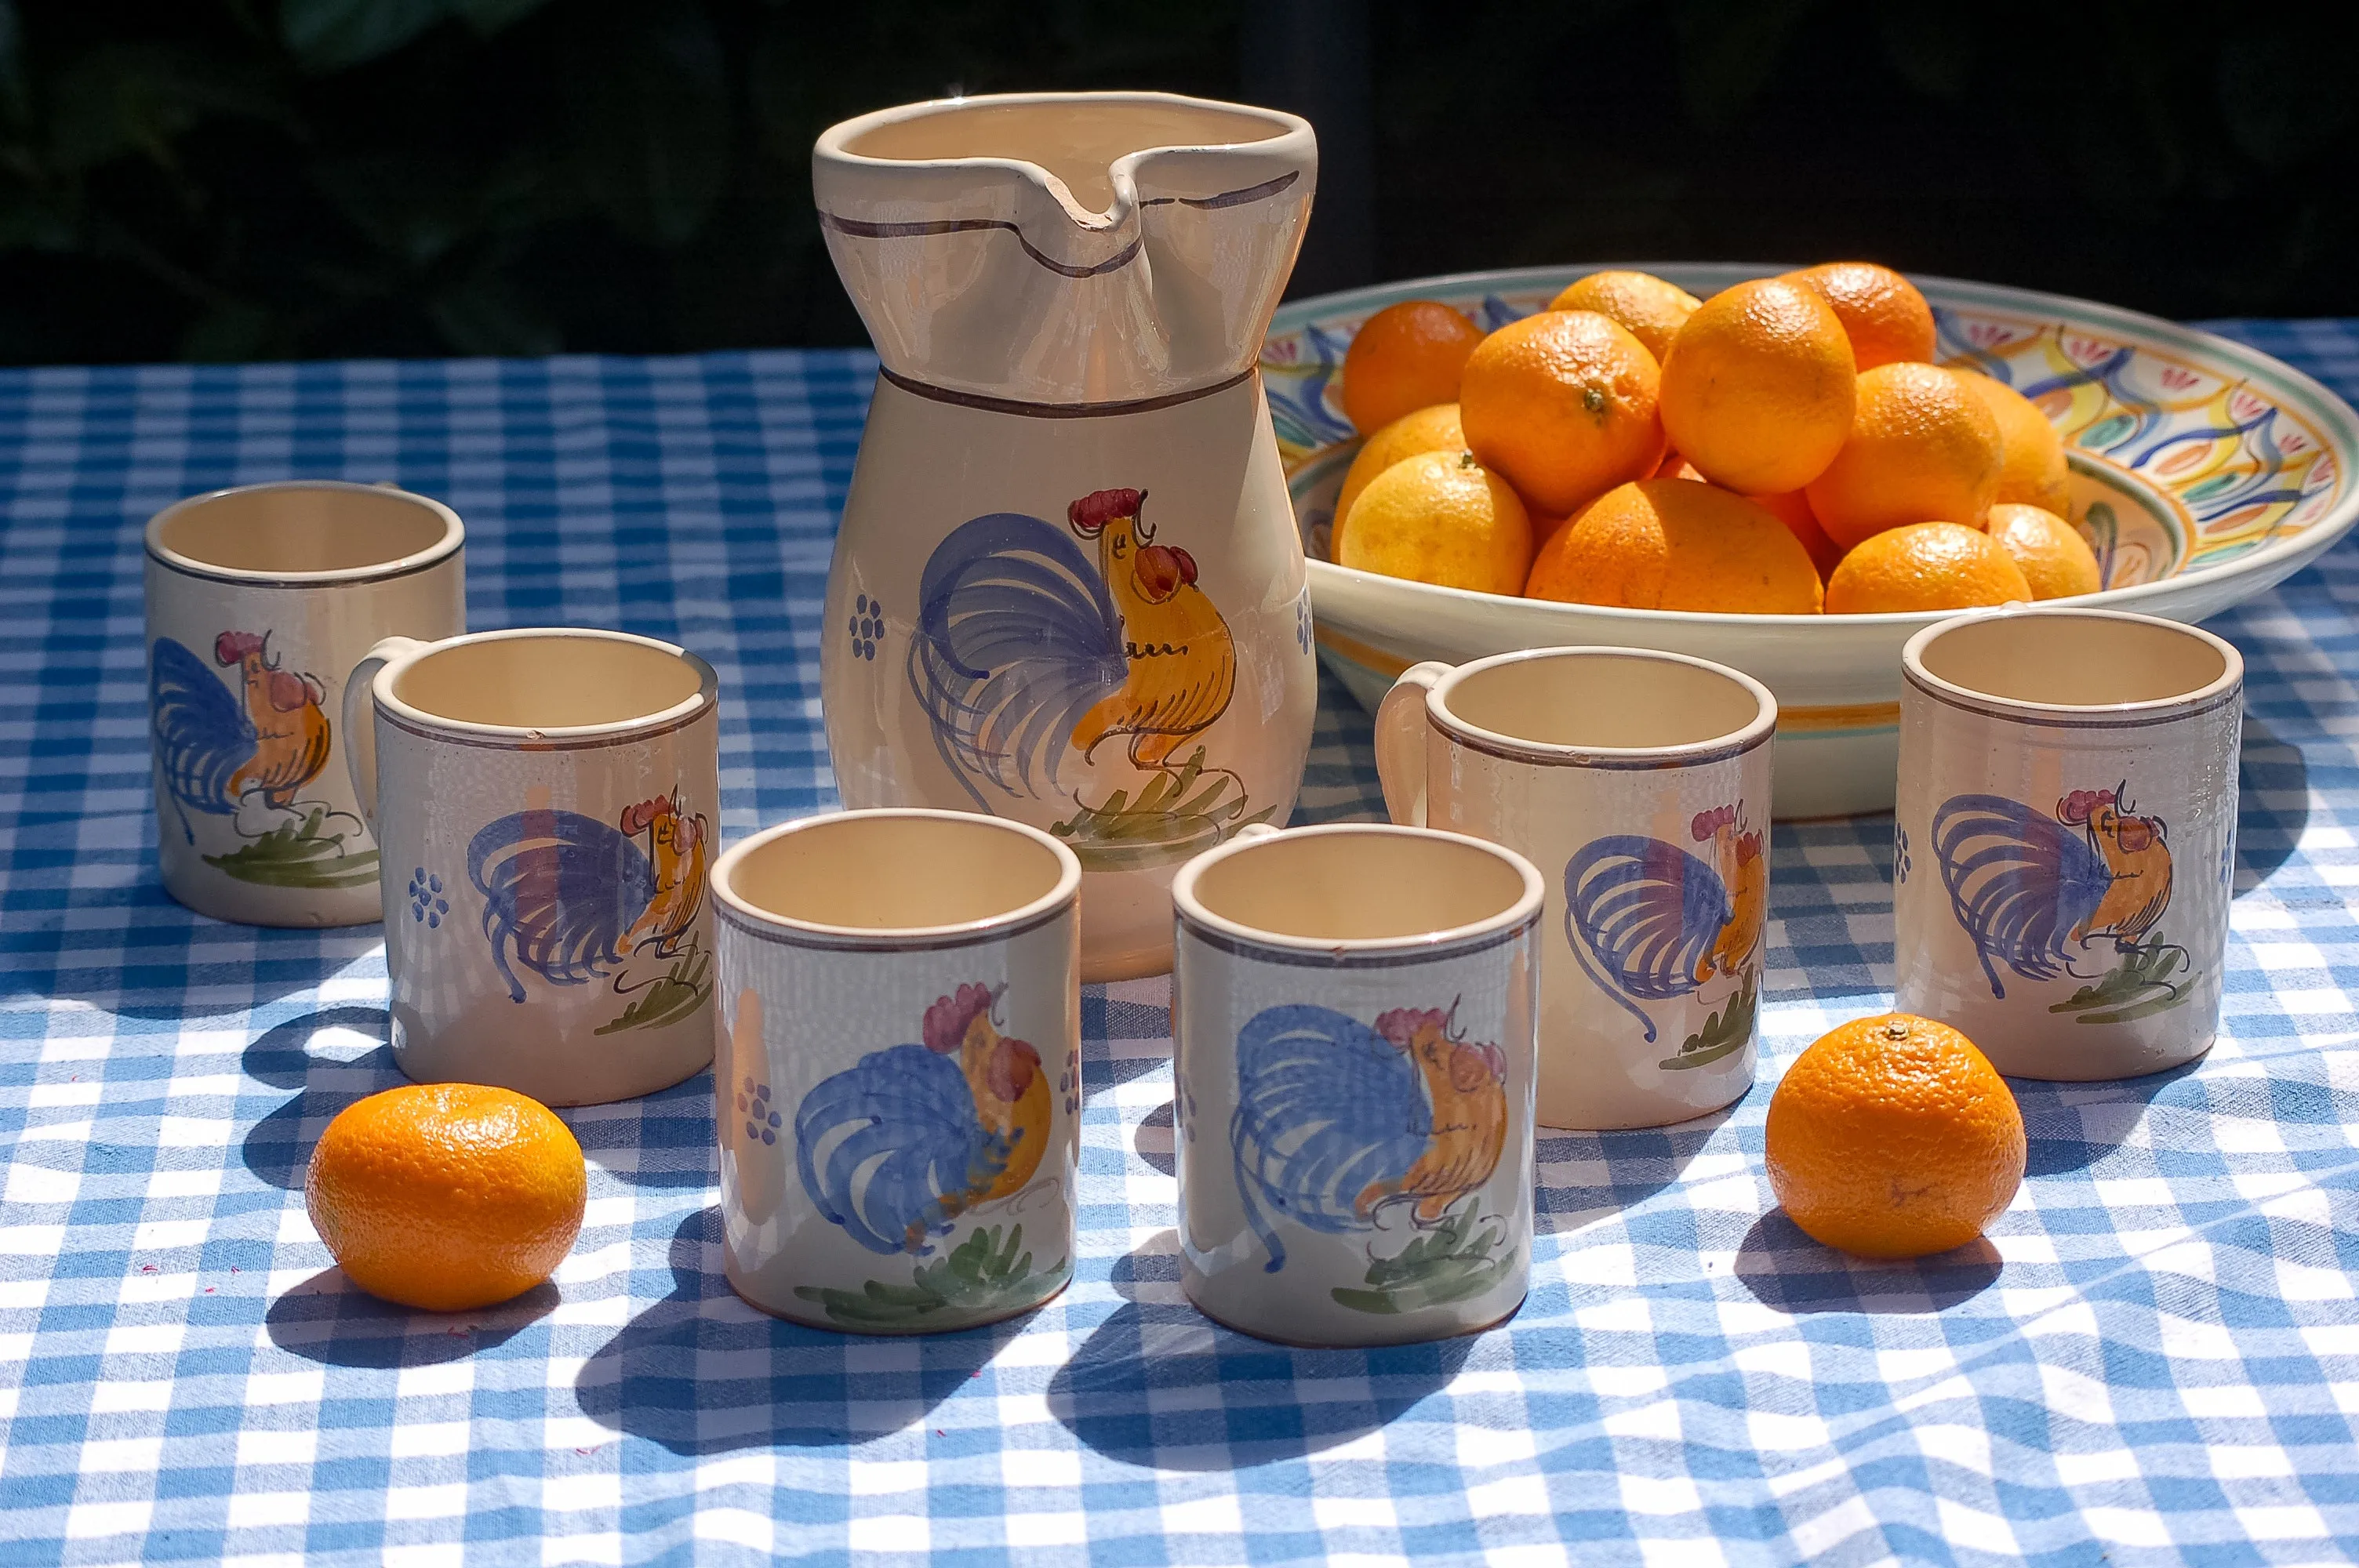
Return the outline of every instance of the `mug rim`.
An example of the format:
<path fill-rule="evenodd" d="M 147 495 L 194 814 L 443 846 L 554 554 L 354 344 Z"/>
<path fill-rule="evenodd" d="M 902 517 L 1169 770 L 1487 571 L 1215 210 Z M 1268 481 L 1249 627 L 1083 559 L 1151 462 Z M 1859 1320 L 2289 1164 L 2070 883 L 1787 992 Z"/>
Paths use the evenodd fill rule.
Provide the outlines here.
<path fill-rule="evenodd" d="M 762 829 L 725 849 L 713 865 L 709 884 L 718 913 L 760 935 L 804 946 L 875 951 L 924 950 L 965 946 L 1022 935 L 1071 909 L 1078 902 L 1082 876 L 1082 864 L 1070 848 L 1048 833 L 1027 823 L 981 813 L 922 807 L 873 807 L 821 812 Z M 1012 831 L 1050 850 L 1058 859 L 1060 872 L 1051 890 L 1015 908 L 972 920 L 928 925 L 853 926 L 804 919 L 758 906 L 736 892 L 732 882 L 737 865 L 759 849 L 783 838 L 849 820 L 866 819 L 948 820 L 992 830 Z"/>
<path fill-rule="evenodd" d="M 1430 720 L 1455 741 L 1507 759 L 1565 765 L 1596 765 L 1652 768 L 1696 765 L 1744 754 L 1774 736 L 1779 714 L 1777 697 L 1763 682 L 1737 668 L 1691 654 L 1614 644 L 1561 644 L 1498 654 L 1457 665 L 1425 691 L 1425 704 Z M 1755 717 L 1732 730 L 1697 741 L 1655 746 L 1599 746 L 1535 741 L 1475 725 L 1447 708 L 1447 697 L 1464 678 L 1521 662 L 1589 658 L 1625 658 L 1692 666 L 1731 679 L 1756 698 Z"/>
<path fill-rule="evenodd" d="M 679 644 L 635 633 L 598 628 L 525 627 L 471 633 L 424 643 L 387 661 L 374 676 L 369 689 L 378 713 L 405 730 L 426 737 L 495 747 L 536 750 L 653 738 L 692 721 L 718 707 L 718 676 L 707 660 Z M 699 678 L 698 689 L 686 698 L 653 712 L 598 724 L 569 726 L 528 727 L 453 719 L 415 707 L 394 693 L 396 678 L 424 659 L 461 646 L 527 638 L 597 641 L 635 644 L 658 651 L 686 663 Z"/>
<path fill-rule="evenodd" d="M 1441 829 L 1377 822 L 1346 822 L 1307 826 L 1230 839 L 1184 863 L 1170 885 L 1176 919 L 1201 936 L 1213 936 L 1277 955 L 1315 957 L 1319 962 L 1340 963 L 1380 957 L 1412 961 L 1467 946 L 1486 937 L 1505 938 L 1538 924 L 1546 898 L 1546 881 L 1529 859 L 1511 848 L 1473 836 Z M 1517 871 L 1524 892 L 1505 910 L 1475 921 L 1401 936 L 1339 938 L 1298 936 L 1252 926 L 1209 910 L 1197 896 L 1196 885 L 1205 871 L 1226 859 L 1288 839 L 1347 836 L 1441 839 L 1482 852 Z"/>
<path fill-rule="evenodd" d="M 2242 653 L 2231 643 L 2201 626 L 2134 612 L 2089 607 L 2013 604 L 1950 617 L 1919 630 L 1908 640 L 1901 654 L 1905 684 L 1947 704 L 1995 717 L 2037 720 L 2066 727 L 2105 720 L 2151 722 L 2191 715 L 2214 707 L 2241 691 L 2245 671 Z M 2209 645 L 2223 661 L 2220 675 L 2198 688 L 2166 697 L 2113 703 L 2071 704 L 2011 697 L 1965 686 L 1930 672 L 1922 657 L 1940 637 L 1973 625 L 2017 618 L 2071 619 L 2127 622 L 2182 635 Z"/>
<path fill-rule="evenodd" d="M 372 583 L 405 576 L 439 565 L 464 547 L 464 522 L 448 503 L 395 484 L 319 479 L 289 479 L 222 487 L 179 499 L 151 515 L 143 532 L 145 553 L 155 563 L 175 572 L 201 579 L 255 588 L 306 588 Z M 230 497 L 274 491 L 321 491 L 366 493 L 419 504 L 440 517 L 444 528 L 441 537 L 421 550 L 361 566 L 310 571 L 291 571 L 234 568 L 203 561 L 171 549 L 161 542 L 165 526 L 179 513 Z"/>

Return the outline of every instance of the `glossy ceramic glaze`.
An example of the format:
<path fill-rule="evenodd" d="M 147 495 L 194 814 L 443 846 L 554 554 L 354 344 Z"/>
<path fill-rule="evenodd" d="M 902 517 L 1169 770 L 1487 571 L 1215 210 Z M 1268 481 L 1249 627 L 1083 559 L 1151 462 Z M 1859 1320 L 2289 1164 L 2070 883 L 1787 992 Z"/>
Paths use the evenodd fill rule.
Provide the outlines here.
<path fill-rule="evenodd" d="M 262 925 L 321 926 L 373 922 L 380 916 L 377 847 L 357 810 L 342 758 L 342 702 L 347 671 L 375 643 L 387 635 L 452 636 L 465 628 L 463 525 L 442 503 L 395 489 L 330 481 L 290 481 L 221 491 L 183 500 L 153 517 L 146 531 L 146 643 L 160 867 L 167 890 L 184 905 L 221 919 Z"/>
<path fill-rule="evenodd" d="M 1658 1126 L 1689 1119 L 1739 1098 L 1753 1082 L 1768 878 L 1767 818 L 1776 702 L 1761 684 L 1731 669 L 1680 655 L 1616 648 L 1565 648 L 1502 654 L 1457 667 L 1430 662 L 1407 670 L 1379 707 L 1375 748 L 1388 809 L 1395 821 L 1456 830 L 1512 847 L 1540 867 L 1545 882 L 1538 1119 L 1547 1126 L 1588 1130 Z"/>
<path fill-rule="evenodd" d="M 1183 1288 L 1201 1311 L 1238 1330 L 1295 1345 L 1360 1346 L 1425 1340 L 1476 1331 L 1512 1314 L 1526 1294 L 1530 1265 L 1537 936 L 1543 894 L 1538 871 L 1515 852 L 1458 835 L 1366 824 L 1270 832 L 1260 827 L 1183 867 L 1172 888 L 1179 931 L 1174 978 L 1176 1118 Z"/>
<path fill-rule="evenodd" d="M 474 634 L 429 644 L 396 637 L 380 644 L 353 670 L 345 706 L 347 733 L 371 736 L 347 752 L 355 793 L 381 843 L 392 1046 L 397 1064 L 413 1079 L 505 1086 L 556 1106 L 607 1102 L 650 1093 L 700 1071 L 712 1058 L 712 927 L 708 886 L 718 850 L 717 679 L 704 661 L 670 643 L 612 632 L 523 630 Z"/>
<path fill-rule="evenodd" d="M 2094 303 L 1976 283 L 1918 277 L 1937 315 L 1940 357 L 2011 383 L 2045 410 L 2067 439 L 2075 519 L 2096 550 L 2109 589 L 2085 602 L 2193 622 L 2261 592 L 2321 554 L 2359 518 L 2359 416 L 2315 380 L 2245 346 L 2166 321 Z M 1767 265 L 1618 263 L 1526 269 L 1418 280 L 1290 303 L 1278 311 L 1263 355 L 1272 407 L 1306 539 L 1322 657 L 1371 709 L 1401 669 L 1426 658 L 1460 662 L 1513 649 L 1574 643 L 1624 644 L 1689 653 L 1732 665 L 1765 681 L 1780 701 L 1777 816 L 1786 819 L 1888 808 L 1897 748 L 1901 645 L 1939 614 L 1814 617 L 1734 616 L 1566 605 L 1429 587 L 1334 566 L 1323 559 L 1328 513 L 1357 443 L 1338 407 L 1336 370 L 1359 320 L 1399 298 L 1440 297 L 1492 327 L 1543 307 L 1561 287 L 1602 265 L 1639 265 L 1705 296 L 1743 278 L 1784 269 Z"/>
<path fill-rule="evenodd" d="M 863 1333 L 922 1333 L 965 1328 L 1029 1310 L 1060 1292 L 1073 1270 L 1081 1077 L 1078 959 L 1080 863 L 1039 829 L 951 812 L 870 810 L 813 818 L 766 831 L 732 849 L 716 870 L 721 999 L 716 1086 L 726 1277 L 736 1292 L 761 1310 L 817 1326 Z"/>
<path fill-rule="evenodd" d="M 884 362 L 837 542 L 827 597 L 821 681 L 830 748 L 842 797 L 853 806 L 921 806 L 996 815 L 1041 827 L 1070 844 L 1085 868 L 1083 974 L 1093 980 L 1160 971 L 1169 964 L 1169 881 L 1179 863 L 1248 823 L 1286 819 L 1307 752 L 1316 688 L 1302 557 L 1255 356 L 1300 240 L 1316 174 L 1309 125 L 1291 115 L 1158 94 L 1050 94 L 950 101 L 885 111 L 832 127 L 814 148 L 814 189 L 831 252 Z"/>
<path fill-rule="evenodd" d="M 2208 633 L 2149 618 L 2093 611 L 2036 610 L 1957 618 L 1920 633 L 1908 643 L 1895 847 L 1896 972 L 1898 1006 L 1961 1028 L 2003 1072 L 2030 1078 L 2082 1080 L 2132 1076 L 2177 1065 L 2208 1051 L 2218 1025 L 2234 858 L 2244 665 L 2234 647 Z"/>

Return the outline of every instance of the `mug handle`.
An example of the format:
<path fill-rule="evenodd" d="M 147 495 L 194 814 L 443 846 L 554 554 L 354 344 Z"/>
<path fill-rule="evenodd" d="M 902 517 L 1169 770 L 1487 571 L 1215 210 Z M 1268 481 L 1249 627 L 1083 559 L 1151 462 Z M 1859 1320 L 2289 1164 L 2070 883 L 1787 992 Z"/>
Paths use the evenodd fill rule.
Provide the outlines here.
<path fill-rule="evenodd" d="M 1273 838 L 1280 835 L 1283 830 L 1266 822 L 1249 823 L 1236 829 L 1231 836 L 1231 841 L 1250 841 Z"/>
<path fill-rule="evenodd" d="M 344 687 L 342 706 L 345 760 L 360 814 L 373 838 L 377 833 L 377 784 L 373 686 L 376 675 L 387 663 L 429 645 L 419 640 L 398 635 L 386 637 L 376 643 L 351 671 Z"/>
<path fill-rule="evenodd" d="M 1428 815 L 1427 745 L 1430 726 L 1427 711 L 1428 695 L 1455 666 L 1438 661 L 1426 661 L 1405 670 L 1380 702 L 1374 726 L 1374 749 L 1382 791 L 1390 820 L 1397 825 L 1425 827 Z"/>

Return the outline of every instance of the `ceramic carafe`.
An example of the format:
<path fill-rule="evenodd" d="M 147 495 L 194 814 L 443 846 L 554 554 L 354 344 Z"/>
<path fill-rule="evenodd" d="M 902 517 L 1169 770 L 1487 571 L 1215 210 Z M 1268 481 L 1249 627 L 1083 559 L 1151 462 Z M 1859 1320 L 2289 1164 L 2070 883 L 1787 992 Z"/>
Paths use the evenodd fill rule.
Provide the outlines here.
<path fill-rule="evenodd" d="M 1316 143 L 1308 123 L 1285 114 L 1159 93 L 977 96 L 888 109 L 832 126 L 814 146 L 815 204 L 835 264 L 883 362 L 833 557 L 823 625 L 822 703 L 835 776 L 847 806 L 939 806 L 1003 816 L 1047 829 L 1082 860 L 1082 977 L 1100 980 L 1161 972 L 1171 961 L 1170 881 L 1181 862 L 1252 822 L 1284 824 L 1300 782 L 1316 702 L 1305 568 L 1256 366 L 1259 346 L 1299 248 L 1316 181 Z"/>

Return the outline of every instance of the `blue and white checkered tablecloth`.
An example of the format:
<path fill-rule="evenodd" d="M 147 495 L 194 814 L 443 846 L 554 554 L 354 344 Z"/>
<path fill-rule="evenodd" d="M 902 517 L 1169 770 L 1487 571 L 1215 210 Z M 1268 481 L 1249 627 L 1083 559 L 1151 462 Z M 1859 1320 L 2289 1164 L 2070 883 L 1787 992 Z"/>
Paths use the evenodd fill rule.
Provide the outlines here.
<path fill-rule="evenodd" d="M 1508 1325 L 1467 1341 L 1372 1352 L 1288 1351 L 1213 1327 L 1178 1286 L 1165 981 L 1091 989 L 1080 1269 L 1067 1294 L 1023 1322 L 929 1340 L 844 1337 L 769 1320 L 733 1298 L 720 1274 L 710 1082 L 567 1116 L 593 1160 L 586 1227 L 555 1282 L 503 1309 L 444 1318 L 390 1309 L 345 1287 L 303 1215 L 299 1181 L 310 1141 L 343 1104 L 400 1081 L 384 1043 L 385 972 L 377 931 L 258 932 L 191 916 L 158 886 L 143 699 L 137 528 L 164 503 L 216 485 L 293 475 L 392 481 L 450 500 L 469 521 L 473 622 L 614 625 L 684 642 L 721 672 L 724 836 L 831 805 L 816 684 L 821 590 L 874 364 L 864 354 L 781 352 L 676 358 L 0 373 L 0 1562 L 445 1563 L 753 1562 L 769 1556 L 1143 1564 L 1356 1561 L 2311 1563 L 2359 1555 L 2359 939 L 2351 889 L 2359 880 L 2359 545 L 2216 623 L 2250 659 L 2250 704 L 2226 1034 L 2202 1065 L 2121 1085 L 2021 1085 L 2032 1173 L 1984 1246 L 1920 1265 L 1857 1264 L 1811 1244 L 1776 1211 L 1759 1168 L 1764 1107 L 1782 1065 L 1824 1027 L 1886 1004 L 1892 968 L 1886 818 L 1776 832 L 1762 1083 L 1732 1112 L 1669 1131 L 1543 1138 L 1533 1294 Z M 1373 813 L 1366 720 L 1329 687 L 1303 806 L 1312 819 Z M 2359 323 L 2253 323 L 2231 329 L 2359 396 Z"/>

